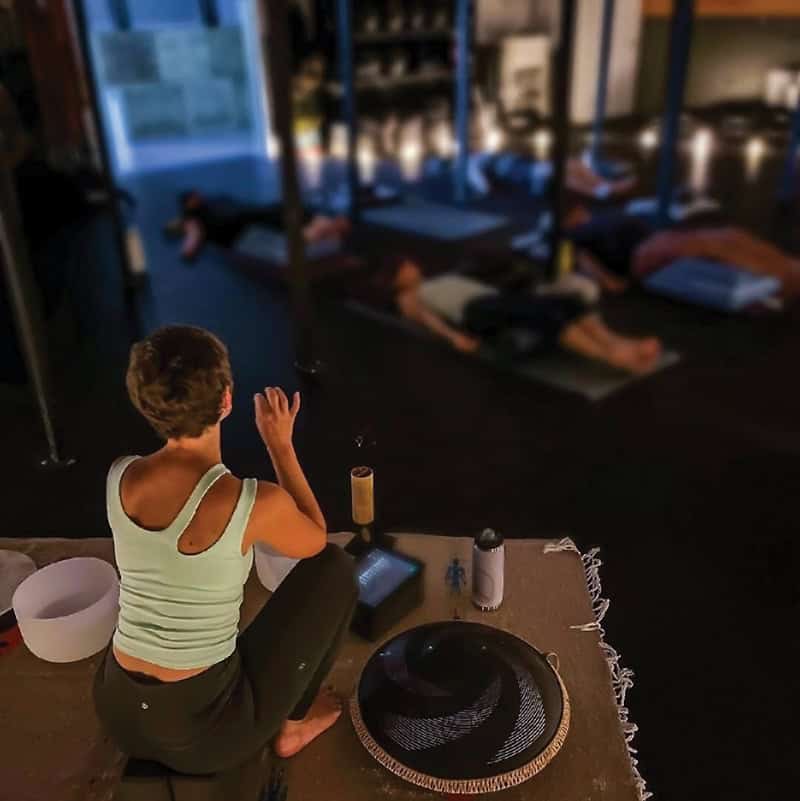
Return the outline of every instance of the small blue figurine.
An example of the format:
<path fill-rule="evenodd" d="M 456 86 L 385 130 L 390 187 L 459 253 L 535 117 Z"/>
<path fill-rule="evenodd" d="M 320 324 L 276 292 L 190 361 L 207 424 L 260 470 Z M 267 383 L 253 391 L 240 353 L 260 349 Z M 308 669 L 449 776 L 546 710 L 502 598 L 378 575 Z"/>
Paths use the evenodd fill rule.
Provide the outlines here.
<path fill-rule="evenodd" d="M 460 563 L 459 558 L 455 557 L 451 561 L 447 569 L 445 580 L 449 586 L 451 596 L 461 595 L 462 589 L 466 584 L 466 572 L 464 568 Z M 453 619 L 457 620 L 461 619 L 458 609 L 457 603 L 454 607 Z"/>
<path fill-rule="evenodd" d="M 460 594 L 463 588 L 466 584 L 466 572 L 463 566 L 461 566 L 459 558 L 452 558 L 452 560 L 448 567 L 445 580 L 450 587 L 451 593 L 456 594 Z"/>

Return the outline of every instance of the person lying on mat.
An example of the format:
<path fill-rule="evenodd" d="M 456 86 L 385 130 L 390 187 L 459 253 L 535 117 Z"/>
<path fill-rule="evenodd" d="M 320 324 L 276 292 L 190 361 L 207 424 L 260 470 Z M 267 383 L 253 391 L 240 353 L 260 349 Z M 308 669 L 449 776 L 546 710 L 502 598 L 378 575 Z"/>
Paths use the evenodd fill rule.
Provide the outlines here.
<path fill-rule="evenodd" d="M 282 758 L 295 754 L 332 725 L 341 714 L 341 702 L 330 690 L 320 690 L 349 625 L 358 595 L 352 562 L 342 550 L 326 543 L 326 522 L 291 444 L 301 401 L 297 392 L 290 401 L 281 388 L 269 387 L 253 396 L 255 426 L 274 468 L 279 484 L 234 476 L 221 462 L 221 425 L 233 408 L 233 382 L 227 349 L 214 335 L 200 328 L 170 325 L 133 346 L 126 380 L 131 401 L 165 444 L 150 455 L 119 458 L 111 467 L 107 481 L 107 509 L 121 581 L 118 624 L 94 680 L 94 700 L 100 720 L 122 751 L 138 759 L 154 760 L 185 774 L 217 772 L 239 765 L 269 742 Z M 252 569 L 255 545 L 300 560 L 245 631 L 239 629 L 244 584 Z"/>
<path fill-rule="evenodd" d="M 224 248 L 230 248 L 246 228 L 255 225 L 277 228 L 283 228 L 283 211 L 281 205 L 249 206 L 236 203 L 227 198 L 208 199 L 197 190 L 191 190 L 181 194 L 179 199 L 180 211 L 179 216 L 166 225 L 167 233 L 176 234 L 182 237 L 181 257 L 186 260 L 194 260 L 207 240 Z M 303 232 L 305 240 L 310 243 L 326 240 L 339 240 L 349 232 L 351 223 L 344 217 L 332 218 L 303 210 Z"/>
<path fill-rule="evenodd" d="M 554 164 L 550 161 L 534 161 L 529 158 L 507 154 L 499 155 L 479 153 L 470 158 L 468 178 L 473 189 L 480 194 L 489 194 L 491 180 L 530 187 L 536 193 L 542 191 L 544 185 L 552 179 Z M 615 179 L 609 179 L 600 175 L 580 157 L 572 157 L 567 160 L 564 181 L 567 188 L 574 193 L 592 198 L 601 199 L 616 197 L 629 193 L 637 183 L 635 176 L 627 176 Z"/>
<path fill-rule="evenodd" d="M 595 280 L 607 291 L 618 292 L 626 289 L 630 280 L 639 280 L 681 258 L 690 257 L 712 260 L 758 275 L 775 277 L 781 281 L 783 297 L 789 299 L 800 295 L 800 258 L 788 255 L 778 248 L 740 228 L 733 226 L 721 226 L 686 229 L 659 230 L 642 218 L 618 212 L 601 212 L 593 216 L 585 207 L 578 205 L 565 218 L 566 235 L 575 243 L 578 269 Z"/>
<path fill-rule="evenodd" d="M 426 280 L 419 265 L 410 259 L 403 259 L 395 266 L 391 281 L 395 305 L 403 317 L 422 326 L 460 351 L 470 353 L 477 351 L 483 340 L 505 347 L 509 345 L 515 355 L 529 355 L 545 345 L 557 344 L 565 349 L 623 370 L 635 373 L 647 372 L 656 366 L 662 355 L 662 343 L 655 337 L 637 338 L 624 337 L 610 330 L 599 315 L 575 294 L 536 295 L 529 293 L 506 294 L 473 279 L 452 274 Z"/>

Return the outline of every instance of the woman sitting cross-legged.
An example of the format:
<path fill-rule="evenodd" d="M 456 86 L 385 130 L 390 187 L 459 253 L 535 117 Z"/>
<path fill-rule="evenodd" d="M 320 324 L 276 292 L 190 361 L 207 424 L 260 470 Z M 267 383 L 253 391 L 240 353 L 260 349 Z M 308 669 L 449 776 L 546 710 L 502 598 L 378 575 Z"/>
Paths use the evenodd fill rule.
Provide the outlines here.
<path fill-rule="evenodd" d="M 554 345 L 632 373 L 647 373 L 658 364 L 662 354 L 662 343 L 655 337 L 631 338 L 613 332 L 590 306 L 577 295 L 567 294 L 536 295 L 528 292 L 503 293 L 474 279 L 451 275 L 427 280 L 415 262 L 405 258 L 392 268 L 390 277 L 395 306 L 403 316 L 451 343 L 455 348 L 464 352 L 477 352 L 482 340 L 501 345 L 520 355 L 533 355 L 544 347 Z"/>
<path fill-rule="evenodd" d="M 221 422 L 231 413 L 233 384 L 227 350 L 215 336 L 199 328 L 174 326 L 161 329 L 133 347 L 126 380 L 132 402 L 166 443 L 160 450 L 143 457 L 125 457 L 112 464 L 107 481 L 107 508 L 121 580 L 119 623 L 95 678 L 94 697 L 99 718 L 119 747 L 133 757 L 157 761 L 183 773 L 210 773 L 239 765 L 271 741 L 279 756 L 290 757 L 335 723 L 342 705 L 332 691 L 320 689 L 348 628 L 358 595 L 351 558 L 326 541 L 326 522 L 294 453 L 292 431 L 300 406 L 299 393 L 290 401 L 281 389 L 271 387 L 253 397 L 255 424 L 275 469 L 279 485 L 232 475 L 221 462 Z M 244 633 L 238 630 L 243 586 L 252 568 L 255 544 L 264 544 L 278 553 L 300 560 Z"/>

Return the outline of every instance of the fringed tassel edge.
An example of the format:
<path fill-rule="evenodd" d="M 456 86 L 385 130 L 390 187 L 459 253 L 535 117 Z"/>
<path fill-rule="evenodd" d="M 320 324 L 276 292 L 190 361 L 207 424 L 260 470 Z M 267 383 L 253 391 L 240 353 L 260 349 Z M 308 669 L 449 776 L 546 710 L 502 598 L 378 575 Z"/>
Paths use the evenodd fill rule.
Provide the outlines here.
<path fill-rule="evenodd" d="M 601 560 L 598 558 L 599 548 L 593 548 L 584 555 L 570 538 L 564 538 L 557 542 L 547 543 L 544 548 L 544 554 L 569 551 L 579 554 L 583 564 L 587 587 L 591 599 L 594 621 L 584 624 L 570 626 L 571 629 L 579 631 L 597 631 L 600 636 L 600 647 L 603 652 L 610 671 L 620 722 L 631 762 L 634 781 L 637 788 L 640 801 L 646 801 L 654 795 L 647 790 L 647 785 L 638 768 L 637 751 L 632 742 L 639 727 L 630 720 L 626 702 L 627 691 L 634 686 L 634 674 L 632 670 L 622 666 L 620 654 L 605 641 L 605 632 L 601 625 L 610 605 L 609 599 L 602 598 L 602 587 L 600 577 Z"/>

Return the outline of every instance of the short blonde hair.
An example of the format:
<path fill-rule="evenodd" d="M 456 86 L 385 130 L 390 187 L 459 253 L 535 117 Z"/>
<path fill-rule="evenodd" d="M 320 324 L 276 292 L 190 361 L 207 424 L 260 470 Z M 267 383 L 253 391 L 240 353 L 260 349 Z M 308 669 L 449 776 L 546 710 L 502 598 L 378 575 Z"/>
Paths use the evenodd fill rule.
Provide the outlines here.
<path fill-rule="evenodd" d="M 232 388 L 233 383 L 227 348 L 215 335 L 199 327 L 185 326 L 168 326 L 159 329 L 132 347 L 126 378 L 127 389 L 133 404 L 162 439 L 191 438 L 200 436 L 220 419 L 225 391 Z"/>

